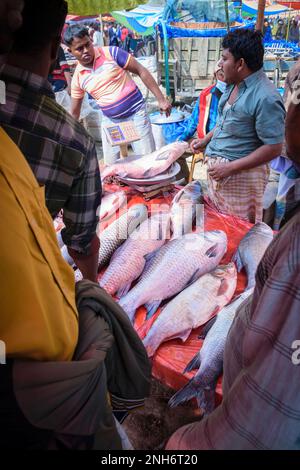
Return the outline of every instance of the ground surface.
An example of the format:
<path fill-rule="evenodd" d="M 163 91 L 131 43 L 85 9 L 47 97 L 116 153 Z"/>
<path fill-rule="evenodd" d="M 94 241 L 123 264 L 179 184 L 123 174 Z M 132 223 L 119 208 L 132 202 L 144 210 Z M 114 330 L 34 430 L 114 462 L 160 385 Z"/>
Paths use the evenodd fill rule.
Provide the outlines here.
<path fill-rule="evenodd" d="M 199 413 L 194 403 L 189 403 L 170 410 L 168 406 L 168 400 L 173 395 L 174 391 L 161 384 L 156 380 L 152 378 L 150 397 L 146 399 L 145 407 L 135 411 L 127 417 L 123 424 L 123 426 L 134 449 L 141 450 L 155 450 L 164 449 L 166 443 L 168 439 L 178 428 L 194 421 L 200 420 Z"/>

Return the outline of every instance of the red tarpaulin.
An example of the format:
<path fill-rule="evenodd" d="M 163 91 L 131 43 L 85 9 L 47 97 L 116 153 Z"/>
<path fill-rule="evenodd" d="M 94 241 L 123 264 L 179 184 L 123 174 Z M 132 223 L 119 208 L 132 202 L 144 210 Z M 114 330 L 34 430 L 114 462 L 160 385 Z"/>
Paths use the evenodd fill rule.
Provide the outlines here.
<path fill-rule="evenodd" d="M 85 16 L 71 15 L 67 15 L 66 20 L 67 23 L 70 22 L 78 21 L 87 19 L 86 20 L 95 18 L 95 19 L 99 17 L 94 15 L 90 16 Z"/>
<path fill-rule="evenodd" d="M 202 327 L 193 331 L 187 341 L 184 343 L 179 339 L 169 341 L 162 344 L 154 355 L 152 375 L 166 385 L 177 390 L 186 384 L 189 379 L 193 377 L 195 371 L 183 375 L 182 372 L 186 366 L 199 350 L 203 341 L 198 339 Z M 222 230 L 227 234 L 228 240 L 228 247 L 227 252 L 220 264 L 225 264 L 230 262 L 242 238 L 253 225 L 236 217 L 226 216 L 215 211 L 205 199 L 205 221 L 204 226 L 205 230 L 213 230 L 217 229 Z M 155 198 L 148 202 L 139 194 L 133 194 L 129 188 L 121 188 L 116 185 L 105 185 L 104 189 L 108 192 L 113 192 L 122 189 L 128 193 L 128 201 L 127 208 L 137 204 L 143 203 L 147 205 L 150 213 L 155 204 L 157 211 L 157 205 L 170 205 L 175 195 L 181 188 L 179 187 L 175 188 L 173 193 L 165 197 Z M 146 321 L 146 311 L 144 307 L 140 307 L 137 312 L 135 322 L 135 328 L 142 340 L 159 315 L 160 308 L 152 318 Z M 243 272 L 238 274 L 238 281 L 235 296 L 243 292 L 246 286 L 247 280 L 246 274 Z M 222 395 L 221 382 L 220 378 L 217 388 L 217 403 L 221 400 Z M 102 226 L 101 224 L 101 230 L 105 229 L 109 222 Z M 120 215 L 127 209 L 123 207 L 120 210 Z M 99 274 L 100 279 L 104 272 Z M 116 219 L 112 216 L 112 221 Z"/>

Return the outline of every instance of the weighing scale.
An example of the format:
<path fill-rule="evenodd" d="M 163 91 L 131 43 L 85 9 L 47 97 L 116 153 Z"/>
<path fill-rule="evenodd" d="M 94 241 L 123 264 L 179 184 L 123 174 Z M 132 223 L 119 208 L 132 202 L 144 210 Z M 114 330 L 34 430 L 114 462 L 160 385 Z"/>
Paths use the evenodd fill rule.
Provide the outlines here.
<path fill-rule="evenodd" d="M 119 146 L 120 150 L 121 158 L 124 158 L 128 156 L 128 145 L 133 142 L 140 140 L 140 136 L 135 127 L 133 121 L 128 121 L 106 126 L 104 126 L 104 130 L 108 139 L 109 143 L 114 147 Z"/>

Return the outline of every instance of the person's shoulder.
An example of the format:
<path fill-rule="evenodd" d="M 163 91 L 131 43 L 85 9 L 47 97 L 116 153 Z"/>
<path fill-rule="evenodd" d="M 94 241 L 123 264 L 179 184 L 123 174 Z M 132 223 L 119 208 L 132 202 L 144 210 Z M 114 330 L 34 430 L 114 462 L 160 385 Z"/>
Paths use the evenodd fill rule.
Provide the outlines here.
<path fill-rule="evenodd" d="M 280 231 L 276 236 L 270 248 L 270 254 L 273 260 L 274 264 L 279 266 L 283 264 L 288 271 L 295 271 L 300 272 L 300 206 L 298 211 L 293 217 Z"/>

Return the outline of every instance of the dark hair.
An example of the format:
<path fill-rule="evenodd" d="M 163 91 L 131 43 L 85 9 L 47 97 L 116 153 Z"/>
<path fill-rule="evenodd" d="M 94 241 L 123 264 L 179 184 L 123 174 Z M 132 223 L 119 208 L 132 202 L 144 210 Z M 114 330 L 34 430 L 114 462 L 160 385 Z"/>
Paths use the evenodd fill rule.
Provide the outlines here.
<path fill-rule="evenodd" d="M 250 29 L 243 28 L 228 33 L 223 39 L 222 44 L 223 49 L 229 49 L 229 52 L 234 56 L 235 60 L 244 59 L 246 64 L 250 70 L 254 72 L 258 70 L 263 67 L 264 52 L 263 41 L 263 37 L 261 32 Z"/>
<path fill-rule="evenodd" d="M 65 32 L 64 37 L 64 43 L 69 46 L 71 46 L 74 39 L 74 38 L 78 38 L 82 39 L 87 36 L 89 37 L 89 32 L 87 28 L 79 25 L 72 25 L 74 26 L 69 26 Z"/>
<path fill-rule="evenodd" d="M 14 40 L 13 51 L 17 53 L 30 53 L 44 49 L 47 44 L 55 37 L 59 41 L 68 11 L 68 6 L 66 0 L 53 0 L 49 1 L 33 0 L 24 0 L 23 19 L 23 23 L 21 27 L 14 35 Z"/>

